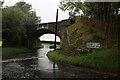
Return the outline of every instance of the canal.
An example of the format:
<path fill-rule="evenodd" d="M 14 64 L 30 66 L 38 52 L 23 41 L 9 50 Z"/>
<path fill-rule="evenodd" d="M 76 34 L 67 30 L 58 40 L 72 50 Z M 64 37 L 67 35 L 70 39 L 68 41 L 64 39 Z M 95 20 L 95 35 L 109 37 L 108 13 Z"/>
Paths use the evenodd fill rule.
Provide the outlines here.
<path fill-rule="evenodd" d="M 48 58 L 46 55 L 48 51 L 50 51 L 54 49 L 49 49 L 49 45 L 44 45 L 44 48 L 39 49 L 36 51 L 32 53 L 23 53 L 16 56 L 16 55 L 11 57 L 10 59 L 4 59 L 2 62 L 2 76 L 3 80 L 5 78 L 109 78 L 112 76 L 108 75 L 103 74 L 90 71 L 83 68 L 78 67 L 67 64 L 59 63 L 55 63 L 49 59 Z"/>

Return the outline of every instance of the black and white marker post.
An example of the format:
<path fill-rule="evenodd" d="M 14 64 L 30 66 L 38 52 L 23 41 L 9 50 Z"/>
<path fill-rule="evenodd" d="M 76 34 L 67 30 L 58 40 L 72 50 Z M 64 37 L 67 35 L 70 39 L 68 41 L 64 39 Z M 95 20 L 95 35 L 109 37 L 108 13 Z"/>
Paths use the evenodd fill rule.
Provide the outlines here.
<path fill-rule="evenodd" d="M 55 37 L 54 48 L 54 52 L 56 49 L 56 43 L 57 33 L 57 29 L 58 23 L 57 25 L 58 21 L 58 10 L 57 8 L 56 17 L 56 22 L 55 33 Z"/>
<path fill-rule="evenodd" d="M 55 37 L 54 48 L 54 52 L 56 49 L 56 43 L 57 33 L 57 29 L 58 17 L 58 10 L 57 8 L 56 17 L 56 22 L 55 33 Z M 54 74 L 55 76 L 55 63 L 53 63 L 53 68 Z"/>

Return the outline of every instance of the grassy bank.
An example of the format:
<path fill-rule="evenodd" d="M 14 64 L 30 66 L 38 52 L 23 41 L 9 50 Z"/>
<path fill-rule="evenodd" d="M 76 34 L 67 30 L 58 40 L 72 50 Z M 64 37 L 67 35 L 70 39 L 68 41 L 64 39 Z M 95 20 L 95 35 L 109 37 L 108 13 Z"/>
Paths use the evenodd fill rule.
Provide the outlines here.
<path fill-rule="evenodd" d="M 82 49 L 86 48 L 86 43 L 89 42 L 99 43 L 101 44 L 101 48 L 105 48 L 116 47 L 118 44 L 118 37 L 116 33 L 116 35 L 110 34 L 106 34 L 105 29 L 105 23 L 98 20 L 93 20 L 95 19 L 89 20 L 90 19 L 81 18 L 80 21 L 77 22 L 69 26 L 67 30 L 68 30 L 69 44 L 72 49 Z"/>
<path fill-rule="evenodd" d="M 20 53 L 24 53 L 32 51 L 28 49 L 23 47 L 3 47 L 2 50 L 2 57 L 4 58 L 8 56 L 14 55 Z"/>
<path fill-rule="evenodd" d="M 120 71 L 120 69 L 118 69 L 118 50 L 116 49 L 104 49 L 106 50 L 96 51 L 95 56 L 93 59 L 93 54 L 88 54 L 80 56 L 69 56 L 61 54 L 61 51 L 51 51 L 48 53 L 48 57 L 51 59 L 55 60 L 56 61 L 63 62 L 76 65 L 79 66 L 83 66 L 92 68 L 104 71 L 111 72 L 115 72 L 115 73 Z"/>

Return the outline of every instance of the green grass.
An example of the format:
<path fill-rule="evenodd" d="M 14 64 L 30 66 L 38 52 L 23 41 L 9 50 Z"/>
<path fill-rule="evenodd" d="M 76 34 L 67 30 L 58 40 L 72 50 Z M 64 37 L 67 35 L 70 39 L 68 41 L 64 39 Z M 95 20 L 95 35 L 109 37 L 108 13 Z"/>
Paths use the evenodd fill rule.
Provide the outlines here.
<path fill-rule="evenodd" d="M 54 44 L 50 43 L 41 43 L 44 45 L 50 45 L 54 46 Z M 58 44 L 55 45 L 58 47 L 60 47 L 60 45 Z"/>
<path fill-rule="evenodd" d="M 35 48 L 37 49 L 45 47 L 41 44 L 38 44 Z"/>
<path fill-rule="evenodd" d="M 22 53 L 30 52 L 31 50 L 28 49 L 23 47 L 3 47 L 2 50 L 2 56 L 5 57 L 10 56 L 15 54 Z"/>
<path fill-rule="evenodd" d="M 116 49 L 104 49 L 106 50 L 96 51 L 95 55 L 95 59 L 93 59 L 93 54 L 89 54 L 82 56 L 66 56 L 60 53 L 62 51 L 51 51 L 48 53 L 48 57 L 51 59 L 55 60 L 56 61 L 63 62 L 76 65 L 81 66 L 83 66 L 93 68 L 104 71 L 111 72 L 116 72 L 120 71 L 120 69 L 118 69 L 118 50 Z"/>

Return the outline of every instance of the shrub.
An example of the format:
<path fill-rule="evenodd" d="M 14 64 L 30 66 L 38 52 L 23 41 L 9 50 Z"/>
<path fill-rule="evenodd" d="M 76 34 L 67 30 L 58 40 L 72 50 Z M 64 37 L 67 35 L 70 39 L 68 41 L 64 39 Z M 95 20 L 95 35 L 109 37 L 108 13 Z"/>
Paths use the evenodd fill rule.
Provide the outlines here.
<path fill-rule="evenodd" d="M 93 28 L 89 27 L 88 30 L 89 33 L 94 33 L 94 32 Z"/>

